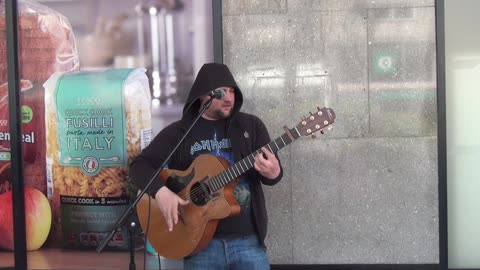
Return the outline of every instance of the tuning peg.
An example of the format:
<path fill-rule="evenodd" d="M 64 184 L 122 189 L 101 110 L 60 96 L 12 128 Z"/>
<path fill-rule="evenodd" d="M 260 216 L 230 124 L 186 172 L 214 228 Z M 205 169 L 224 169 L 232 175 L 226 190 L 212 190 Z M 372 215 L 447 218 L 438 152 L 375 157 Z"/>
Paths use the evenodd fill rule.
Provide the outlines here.
<path fill-rule="evenodd" d="M 321 129 L 320 132 L 323 136 L 324 132 L 323 129 L 322 131 Z"/>
<path fill-rule="evenodd" d="M 327 130 L 332 130 L 333 128 L 332 124 L 331 126 L 330 124 L 327 128 L 329 129 Z"/>
<path fill-rule="evenodd" d="M 312 133 L 311 135 L 312 139 L 315 139 L 317 137 L 316 133 Z"/>

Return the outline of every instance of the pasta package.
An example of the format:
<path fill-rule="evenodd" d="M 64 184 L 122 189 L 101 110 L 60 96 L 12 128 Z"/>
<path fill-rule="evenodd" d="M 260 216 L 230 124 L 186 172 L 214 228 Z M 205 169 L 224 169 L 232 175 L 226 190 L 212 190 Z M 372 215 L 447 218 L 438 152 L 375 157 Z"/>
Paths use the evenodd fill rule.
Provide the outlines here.
<path fill-rule="evenodd" d="M 150 104 L 151 100 L 148 79 L 143 68 L 135 69 L 113 69 L 101 71 L 84 71 L 53 75 L 45 84 L 45 101 L 46 137 L 47 141 L 46 160 L 48 195 L 52 203 L 54 222 L 54 237 L 62 239 L 63 247 L 72 248 L 96 248 L 113 228 L 115 223 L 129 206 L 130 193 L 128 186 L 128 165 L 150 142 L 152 136 Z M 113 249 L 126 249 L 128 245 L 126 230 L 120 230 L 106 246 Z"/>

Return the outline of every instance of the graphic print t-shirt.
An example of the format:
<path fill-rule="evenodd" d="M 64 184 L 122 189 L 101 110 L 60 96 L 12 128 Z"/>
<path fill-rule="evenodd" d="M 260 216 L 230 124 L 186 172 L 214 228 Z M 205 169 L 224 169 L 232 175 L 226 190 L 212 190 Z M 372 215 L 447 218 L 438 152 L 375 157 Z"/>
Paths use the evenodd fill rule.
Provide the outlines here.
<path fill-rule="evenodd" d="M 233 158 L 233 154 L 231 150 L 231 141 L 226 134 L 226 121 L 221 120 L 215 121 L 211 121 L 201 117 L 190 133 L 193 135 L 189 137 L 187 144 L 190 148 L 190 154 L 193 160 L 201 154 L 209 154 L 221 157 L 227 160 L 231 165 L 235 163 Z M 251 205 L 251 195 L 249 183 L 244 174 L 234 190 L 235 197 L 241 208 L 240 215 L 226 218 L 219 221 L 215 236 L 228 238 L 233 237 L 239 237 L 245 235 L 252 234 L 254 230 Z"/>

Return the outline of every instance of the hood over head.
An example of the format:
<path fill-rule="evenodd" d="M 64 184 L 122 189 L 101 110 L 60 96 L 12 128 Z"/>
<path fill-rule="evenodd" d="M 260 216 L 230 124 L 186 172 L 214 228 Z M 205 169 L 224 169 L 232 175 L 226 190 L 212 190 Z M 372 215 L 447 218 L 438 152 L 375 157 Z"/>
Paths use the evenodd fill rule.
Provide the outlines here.
<path fill-rule="evenodd" d="M 187 115 L 198 113 L 200 109 L 200 97 L 217 88 L 227 86 L 235 89 L 235 103 L 231 117 L 235 115 L 240 109 L 243 103 L 243 96 L 234 78 L 229 69 L 226 65 L 218 63 L 208 63 L 203 65 L 199 71 L 191 89 L 185 105 L 183 109 L 183 119 Z"/>

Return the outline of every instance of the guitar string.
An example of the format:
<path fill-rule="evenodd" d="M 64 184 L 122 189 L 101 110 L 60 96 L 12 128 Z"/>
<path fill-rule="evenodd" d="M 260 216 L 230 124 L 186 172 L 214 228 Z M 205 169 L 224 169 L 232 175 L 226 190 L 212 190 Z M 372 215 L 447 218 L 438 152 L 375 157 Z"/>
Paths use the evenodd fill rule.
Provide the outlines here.
<path fill-rule="evenodd" d="M 203 192 L 201 187 L 196 187 L 192 189 L 191 188 L 190 197 L 197 198 L 197 196 L 202 194 L 202 192 Z M 222 173 L 212 178 L 207 179 L 209 180 L 208 182 L 212 180 L 216 181 L 215 179 L 219 177 L 220 175 L 224 173 L 223 171 Z M 203 183 L 209 187 L 212 187 L 207 183 Z M 182 199 L 186 200 L 187 198 L 184 196 L 182 196 Z M 202 183 L 208 181 L 201 181 Z M 217 191 L 216 189 L 215 191 Z"/>
<path fill-rule="evenodd" d="M 190 197 L 194 199 L 195 199 L 199 198 L 196 196 L 200 196 L 203 192 L 203 188 L 198 186 L 190 190 Z M 225 172 L 231 168 L 230 166 L 227 170 L 217 175 L 212 178 L 206 179 L 209 181 L 214 180 L 212 181 L 217 181 L 214 179 L 217 179 L 220 175 L 225 173 Z M 208 184 L 206 180 L 198 183 L 202 183 L 206 185 L 208 186 L 206 187 L 210 187 L 212 186 Z M 181 198 L 185 200 L 187 200 L 186 196 L 183 196 L 182 194 Z M 229 179 L 227 183 L 228 185 L 228 182 L 231 182 Z M 228 176 L 226 176 L 227 178 L 228 180 Z M 211 187 L 210 190 L 212 190 Z M 217 191 L 216 189 L 215 191 Z"/>
<path fill-rule="evenodd" d="M 190 197 L 196 199 L 197 197 L 198 196 L 202 194 L 203 192 L 201 187 L 198 186 L 190 190 Z M 181 198 L 185 200 L 187 200 L 187 197 L 182 195 Z M 214 179 L 218 176 L 214 176 L 216 177 L 210 178 L 208 180 Z M 202 183 L 207 181 L 202 181 L 198 183 Z M 210 186 L 206 183 L 203 183 L 208 186 Z"/>
<path fill-rule="evenodd" d="M 203 181 L 201 184 L 205 184 L 209 189 L 209 194 L 212 194 L 212 187 L 213 186 L 209 185 L 211 180 L 216 181 L 217 178 L 224 184 L 219 186 L 223 187 L 232 181 L 228 178 L 230 178 L 226 172 L 235 166 L 235 167 L 239 164 L 242 171 L 238 176 L 235 176 L 236 173 L 234 169 L 229 173 L 237 178 L 250 169 L 254 166 L 250 160 L 250 156 L 253 156 L 255 162 L 255 157 L 255 156 L 261 153 L 263 152 L 260 149 L 243 159 L 238 162 L 221 173 L 213 177 Z M 268 147 L 270 151 L 275 153 L 288 144 L 285 142 L 284 137 L 288 134 L 283 134 L 283 135 L 267 144 L 263 147 Z M 201 195 L 204 189 L 200 185 L 190 190 L 190 198 L 197 199 L 197 196 Z M 218 178 L 223 174 L 227 174 L 224 176 L 229 180 L 225 184 L 222 179 Z M 281 139 L 283 146 L 279 148 L 276 140 Z M 241 165 L 242 160 L 244 164 L 248 169 L 244 171 Z M 293 141 L 289 137 L 285 137 L 285 139 L 288 139 L 287 142 L 290 143 Z M 272 151 L 273 143 L 277 147 L 276 151 Z M 183 200 L 187 200 L 186 193 L 184 197 L 184 195 L 180 196 Z M 247 159 L 252 167 L 248 168 L 246 161 Z M 240 172 L 240 171 L 237 166 L 236 170 Z M 256 154 L 254 157 L 253 154 Z M 216 191 L 220 189 L 214 190 Z"/>
<path fill-rule="evenodd" d="M 262 153 L 261 150 L 258 150 L 241 160 L 234 165 L 228 168 L 224 171 L 216 176 L 212 178 L 207 179 L 210 180 L 214 180 L 222 174 L 226 173 L 229 170 L 235 166 L 243 161 L 245 165 L 247 165 L 246 160 L 248 160 L 250 164 L 251 163 L 252 163 L 249 158 L 252 156 L 254 159 L 254 154 L 258 155 L 258 154 Z M 190 197 L 191 198 L 195 199 L 199 198 L 197 196 L 201 195 L 203 191 L 201 187 L 196 187 L 192 189 L 191 188 Z M 272 152 L 271 146 L 272 142 L 270 142 L 270 143 L 264 146 L 265 148 L 267 145 Z M 187 199 L 186 195 L 182 195 L 181 197 L 183 200 L 187 200 Z M 227 184 L 231 181 L 228 175 L 225 176 L 228 180 Z M 234 176 L 235 176 L 236 172 L 232 169 L 234 173 L 229 173 Z M 277 151 L 274 152 L 276 152 L 282 148 L 277 147 Z M 204 183 L 209 187 L 211 187 L 208 183 Z M 245 172 L 245 171 L 239 175 L 234 178 L 238 177 Z M 236 170 L 240 171 L 238 168 Z M 253 167 L 253 163 L 252 166 L 250 169 Z M 207 181 L 203 181 L 201 182 L 205 182 Z"/>
<path fill-rule="evenodd" d="M 249 162 L 252 163 L 248 158 L 254 154 L 260 154 L 261 150 L 257 150 L 252 154 L 241 160 L 234 165 L 228 168 L 224 171 L 216 176 L 212 178 L 207 179 L 209 183 L 209 181 L 213 180 L 214 182 L 217 177 L 223 184 L 223 180 L 219 178 L 221 174 L 226 174 L 226 172 L 235 166 L 239 163 L 243 161 L 245 165 L 247 165 L 246 160 L 248 159 Z M 195 199 L 199 198 L 197 196 L 201 195 L 203 191 L 201 187 L 196 187 L 190 190 L 190 197 L 194 199 Z M 243 171 L 240 175 L 236 176 L 235 175 L 236 173 L 234 169 L 230 174 L 234 176 L 237 178 L 247 170 Z M 229 178 L 228 174 L 224 177 L 226 177 L 228 181 L 227 182 L 224 186 L 229 183 L 232 182 Z M 182 195 L 181 198 L 185 200 L 187 200 L 187 199 L 186 195 Z M 211 187 L 212 186 L 207 183 L 203 183 L 209 187 Z M 237 168 L 238 172 L 239 171 L 241 170 Z M 204 182 L 208 182 L 206 181 L 201 181 Z"/>
<path fill-rule="evenodd" d="M 231 169 L 234 171 L 229 173 L 236 178 L 243 174 L 243 173 L 247 171 L 246 169 L 244 172 L 242 167 L 242 171 L 239 176 L 235 176 L 236 174 L 235 170 L 232 168 L 237 166 L 236 164 L 238 164 L 243 161 L 246 166 L 246 160 L 252 155 L 250 155 L 245 158 L 241 160 L 221 173 L 217 175 L 212 178 L 208 178 L 208 182 L 210 182 L 211 180 L 216 181 L 215 179 L 219 180 L 223 182 L 224 181 L 219 178 L 222 174 L 225 174 L 225 179 L 226 177 L 228 181 L 223 186 L 233 181 L 229 179 L 230 177 L 226 172 Z M 202 193 L 202 189 L 201 187 L 197 187 L 193 189 L 192 189 L 190 193 L 190 197 L 194 197 L 195 198 Z M 257 150 L 257 151 L 252 154 L 259 154 L 259 150 Z M 208 183 L 204 183 L 209 187 L 211 187 L 212 186 Z M 182 199 L 186 200 L 186 196 L 182 196 Z M 237 168 L 238 172 L 239 171 L 241 170 Z M 203 182 L 207 182 L 207 181 L 201 181 Z M 251 163 L 250 159 L 249 162 Z"/>
<path fill-rule="evenodd" d="M 197 199 L 197 196 L 200 196 L 203 192 L 201 187 L 199 186 L 196 187 L 190 190 L 190 198 Z M 187 200 L 187 197 L 186 196 L 182 196 L 182 199 Z"/>
<path fill-rule="evenodd" d="M 252 161 L 250 161 L 250 157 L 256 158 L 254 157 L 262 152 L 260 149 L 246 157 L 216 176 L 213 177 L 201 182 L 206 182 L 211 180 L 216 181 L 215 179 L 219 177 L 220 177 L 221 174 L 224 174 L 229 170 L 238 164 L 239 164 L 243 161 L 245 166 L 246 164 L 247 159 L 249 163 L 252 164 L 250 170 L 253 166 Z M 274 152 L 280 151 L 279 150 L 288 144 L 284 143 L 283 137 L 285 134 L 267 144 L 263 147 L 268 147 L 271 152 L 272 150 L 272 146 L 274 146 L 273 144 L 274 142 L 277 149 Z M 190 190 L 190 198 L 197 199 L 202 193 L 203 192 L 202 187 L 196 187 Z M 282 147 L 278 147 L 276 140 L 280 138 L 281 140 L 282 138 L 283 145 Z M 232 181 L 229 178 L 230 178 L 227 174 L 226 176 L 227 180 L 228 180 L 226 184 L 222 186 L 224 186 Z M 187 194 L 181 196 L 182 200 L 187 200 Z M 239 175 L 234 178 L 236 178 L 245 173 L 248 169 L 244 171 L 243 170 L 242 166 L 241 169 L 243 172 Z M 235 176 L 236 173 L 234 169 L 230 174 L 234 176 Z M 212 187 L 208 183 L 204 183 L 207 187 Z M 241 171 L 238 169 L 237 167 L 237 171 Z M 223 184 L 223 180 L 220 179 L 222 182 Z"/>

